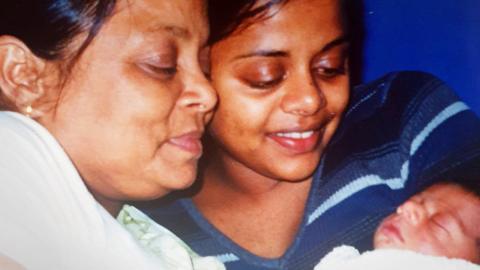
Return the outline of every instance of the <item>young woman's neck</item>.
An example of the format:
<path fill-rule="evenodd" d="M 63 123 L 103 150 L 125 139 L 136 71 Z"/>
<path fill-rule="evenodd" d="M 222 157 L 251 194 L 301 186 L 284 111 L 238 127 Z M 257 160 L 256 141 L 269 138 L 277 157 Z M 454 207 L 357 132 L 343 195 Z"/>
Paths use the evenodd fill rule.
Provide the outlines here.
<path fill-rule="evenodd" d="M 299 195 L 298 190 L 309 190 L 312 177 L 304 180 L 293 182 L 268 177 L 264 175 L 260 174 L 241 163 L 233 159 L 227 154 L 216 151 L 210 151 L 205 155 L 206 159 L 202 163 L 199 175 L 202 187 L 194 197 L 195 203 L 216 202 L 220 202 L 226 199 L 230 201 L 248 201 L 251 203 L 258 202 L 269 198 L 274 195 L 295 192 Z"/>
<path fill-rule="evenodd" d="M 253 170 L 229 156 L 216 153 L 208 158 L 210 159 L 206 163 L 201 176 L 204 181 L 217 185 L 221 185 L 238 193 L 242 194 L 242 196 L 248 195 L 255 196 L 260 196 L 263 194 L 271 192 L 282 185 L 289 184 L 288 182 L 268 177 Z"/>
<path fill-rule="evenodd" d="M 239 245 L 254 254 L 268 258 L 276 258 L 284 254 L 293 241 L 301 223 L 312 180 L 312 177 L 298 182 L 289 182 L 268 178 L 253 171 L 242 164 L 217 155 L 208 153 L 206 161 L 200 174 L 200 180 L 203 185 L 198 193 L 193 197 L 193 201 L 204 216 L 210 222 L 219 230 Z M 277 239 L 273 244 L 270 239 Z"/>

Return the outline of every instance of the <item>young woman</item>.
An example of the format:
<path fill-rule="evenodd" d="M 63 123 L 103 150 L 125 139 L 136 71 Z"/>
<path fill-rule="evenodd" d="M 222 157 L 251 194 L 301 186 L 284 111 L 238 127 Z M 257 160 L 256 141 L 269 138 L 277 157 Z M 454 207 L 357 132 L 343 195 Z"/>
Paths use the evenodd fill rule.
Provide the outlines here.
<path fill-rule="evenodd" d="M 478 174 L 480 123 L 473 113 L 442 83 L 430 75 L 412 72 L 390 74 L 370 84 L 349 90 L 349 36 L 345 4 L 350 1 L 321 0 L 292 0 L 288 1 L 236 1 L 235 5 L 225 1 L 209 2 L 211 21 L 211 81 L 219 96 L 219 104 L 209 128 L 205 158 L 200 175 L 200 184 L 190 198 L 178 200 L 149 212 L 156 220 L 172 229 L 201 254 L 215 255 L 226 263 L 228 269 L 312 269 L 322 256 L 336 245 L 349 244 L 364 249 L 371 245 L 372 234 L 381 219 L 396 208 L 401 202 L 430 183 L 448 176 L 463 177 Z"/>
<path fill-rule="evenodd" d="M 163 196 L 172 190 L 188 187 L 195 180 L 198 157 L 203 153 L 200 139 L 216 101 L 216 97 L 202 71 L 199 59 L 206 44 L 208 33 L 205 4 L 200 0 L 161 1 L 153 0 L 110 0 L 80 1 L 58 0 L 42 1 L 2 1 L 0 16 L 0 95 L 4 112 L 0 112 L 0 184 L 0 254 L 27 269 L 194 269 L 224 269 L 220 265 L 197 258 L 170 233 L 161 228 L 149 226 L 141 214 L 129 208 L 123 212 L 120 219 L 150 251 L 145 251 L 115 219 L 125 201 L 154 199 Z"/>

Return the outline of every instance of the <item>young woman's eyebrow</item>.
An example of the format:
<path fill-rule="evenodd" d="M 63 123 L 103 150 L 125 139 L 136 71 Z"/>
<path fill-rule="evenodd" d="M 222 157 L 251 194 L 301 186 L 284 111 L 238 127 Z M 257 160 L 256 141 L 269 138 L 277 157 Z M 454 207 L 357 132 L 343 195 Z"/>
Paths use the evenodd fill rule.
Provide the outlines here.
<path fill-rule="evenodd" d="M 256 51 L 238 56 L 233 59 L 236 60 L 251 57 L 288 57 L 289 53 L 284 51 L 278 50 L 256 50 Z M 326 44 L 321 50 L 322 54 L 323 53 L 332 49 L 332 48 L 340 46 L 345 44 L 349 45 L 349 39 L 345 36 L 341 36 Z"/>
<path fill-rule="evenodd" d="M 256 50 L 256 51 L 238 56 L 233 59 L 236 60 L 244 58 L 259 56 L 260 57 L 288 57 L 289 55 L 289 53 L 284 51 L 278 50 Z"/>
<path fill-rule="evenodd" d="M 348 37 L 346 36 L 341 36 L 333 40 L 328 43 L 322 48 L 321 53 L 327 52 L 327 51 L 331 50 L 331 49 L 345 44 L 348 45 L 350 44 L 350 41 Z"/>

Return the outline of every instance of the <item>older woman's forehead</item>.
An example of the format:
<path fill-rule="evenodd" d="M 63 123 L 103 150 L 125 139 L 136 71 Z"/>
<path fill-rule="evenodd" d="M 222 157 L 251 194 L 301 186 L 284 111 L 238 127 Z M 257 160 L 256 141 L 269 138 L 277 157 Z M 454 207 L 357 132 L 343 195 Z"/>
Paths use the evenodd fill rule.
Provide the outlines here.
<path fill-rule="evenodd" d="M 177 35 L 185 37 L 199 33 L 205 36 L 208 31 L 208 25 L 206 13 L 206 4 L 204 0 L 178 0 L 174 1 L 158 0 L 120 0 L 117 5 L 114 16 L 120 16 L 125 22 L 125 24 L 132 28 L 147 32 L 162 31 L 167 30 Z"/>

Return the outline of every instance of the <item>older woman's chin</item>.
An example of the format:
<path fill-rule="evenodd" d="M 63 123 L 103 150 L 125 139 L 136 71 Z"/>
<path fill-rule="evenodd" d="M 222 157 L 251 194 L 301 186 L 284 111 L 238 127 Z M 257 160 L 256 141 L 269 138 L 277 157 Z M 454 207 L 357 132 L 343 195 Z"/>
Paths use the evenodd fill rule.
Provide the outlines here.
<path fill-rule="evenodd" d="M 195 182 L 197 175 L 197 161 L 192 161 L 191 163 L 175 169 L 167 170 L 159 172 L 156 177 L 149 180 L 150 184 L 146 184 L 146 188 L 143 188 L 143 191 L 138 194 L 140 200 L 147 200 L 156 199 L 165 195 L 173 191 L 186 189 L 190 187 Z"/>
<path fill-rule="evenodd" d="M 95 195 L 115 201 L 141 201 L 154 200 L 164 196 L 173 191 L 185 189 L 191 186 L 195 181 L 197 172 L 196 171 L 196 164 L 184 168 L 180 168 L 163 171 L 151 172 L 147 174 L 138 174 L 132 178 L 126 179 L 117 178 L 117 182 L 106 181 L 100 185 L 90 186 L 89 188 Z"/>

